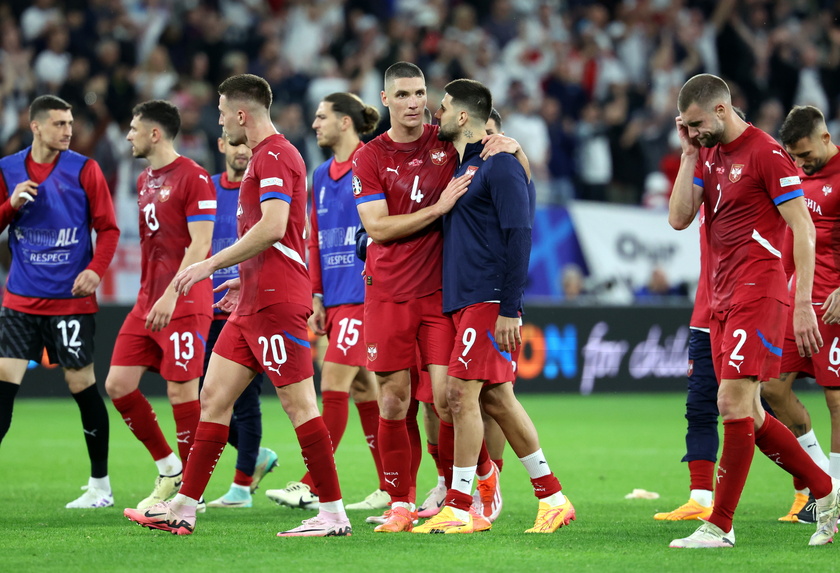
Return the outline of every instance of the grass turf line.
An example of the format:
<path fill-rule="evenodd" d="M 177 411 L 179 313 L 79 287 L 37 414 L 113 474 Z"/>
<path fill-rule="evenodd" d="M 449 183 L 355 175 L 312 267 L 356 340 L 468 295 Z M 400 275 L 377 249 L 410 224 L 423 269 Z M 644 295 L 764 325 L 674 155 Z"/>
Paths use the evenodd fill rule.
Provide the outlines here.
<path fill-rule="evenodd" d="M 195 533 L 187 538 L 146 530 L 128 522 L 121 514 L 150 492 L 157 472 L 146 451 L 127 429 L 111 405 L 111 475 L 116 507 L 93 510 L 66 510 L 63 505 L 80 495 L 89 470 L 76 406 L 71 399 L 17 400 L 12 427 L 0 448 L 0 481 L 6 488 L 0 527 L 0 569 L 6 571 L 214 571 L 234 569 L 248 571 L 366 571 L 399 563 L 399 569 L 445 571 L 717 571 L 803 571 L 836 564 L 840 547 L 809 548 L 806 543 L 814 527 L 776 522 L 793 501 L 790 477 L 758 452 L 735 521 L 737 546 L 727 551 L 684 551 L 667 549 L 669 540 L 689 534 L 700 522 L 655 523 L 653 513 L 672 509 L 686 501 L 688 492 L 687 466 L 679 462 L 684 452 L 684 393 L 649 395 L 520 395 L 536 425 L 548 460 L 578 512 L 578 520 L 552 535 L 524 535 L 533 522 L 537 506 L 524 469 L 508 447 L 502 476 L 504 511 L 490 532 L 468 536 L 374 535 L 364 512 L 350 512 L 355 534 L 347 539 L 278 539 L 274 535 L 315 513 L 275 506 L 263 493 L 302 477 L 303 465 L 293 431 L 276 398 L 263 396 L 264 445 L 280 454 L 280 466 L 264 480 L 251 509 L 211 509 L 199 517 Z M 345 503 L 359 501 L 376 487 L 373 464 L 352 406 L 350 420 L 336 457 Z M 235 450 L 225 449 L 205 496 L 212 500 L 226 492 L 233 477 Z M 829 445 L 828 418 L 821 391 L 802 394 L 824 449 Z M 166 436 L 174 443 L 174 426 L 169 405 L 158 398 L 152 401 Z M 420 469 L 419 498 L 435 484 L 434 466 L 427 455 Z M 637 487 L 659 492 L 660 500 L 624 500 L 624 495 Z"/>

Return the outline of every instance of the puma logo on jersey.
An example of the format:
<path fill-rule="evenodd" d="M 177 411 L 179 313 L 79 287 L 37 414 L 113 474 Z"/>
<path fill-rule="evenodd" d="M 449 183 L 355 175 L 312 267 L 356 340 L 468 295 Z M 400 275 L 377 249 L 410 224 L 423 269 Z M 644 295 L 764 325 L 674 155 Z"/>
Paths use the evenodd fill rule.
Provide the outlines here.
<path fill-rule="evenodd" d="M 279 160 L 279 154 L 278 152 L 274 152 L 268 151 L 267 154 L 270 155 L 276 159 L 274 160 Z"/>
<path fill-rule="evenodd" d="M 742 366 L 743 362 L 736 364 L 734 361 L 730 360 L 729 360 L 728 364 L 734 367 L 738 372 L 740 375 L 740 367 Z"/>
<path fill-rule="evenodd" d="M 199 176 L 205 183 L 209 183 L 209 179 L 207 175 L 203 174 L 200 174 Z"/>
<path fill-rule="evenodd" d="M 281 376 L 280 367 L 280 366 L 275 367 L 269 366 L 268 366 L 267 370 L 274 372 L 279 376 Z"/>
<path fill-rule="evenodd" d="M 828 366 L 830 367 L 827 367 L 828 370 L 834 372 L 837 377 L 840 377 L 840 366 L 834 367 Z"/>
<path fill-rule="evenodd" d="M 188 366 L 189 360 L 185 360 L 184 362 L 181 362 L 177 360 L 175 362 L 176 367 L 177 366 L 183 367 L 186 372 L 188 370 Z"/>
<path fill-rule="evenodd" d="M 347 357 L 347 353 L 350 348 L 349 347 L 345 347 L 341 344 L 340 343 L 336 345 L 338 349 L 342 351 L 345 357 L 346 355 Z"/>
<path fill-rule="evenodd" d="M 458 359 L 460 362 L 464 364 L 466 370 L 467 368 L 468 370 L 468 363 L 473 359 L 465 360 L 459 356 Z"/>
<path fill-rule="evenodd" d="M 774 154 L 778 154 L 783 157 L 784 157 L 784 152 L 780 151 L 782 150 L 775 149 L 771 151 Z"/>
<path fill-rule="evenodd" d="M 80 348 L 75 348 L 67 347 L 67 351 L 71 353 L 78 359 L 80 358 Z"/>
<path fill-rule="evenodd" d="M 386 172 L 392 172 L 399 176 L 399 171 L 398 173 L 399 166 L 395 168 L 387 168 L 386 166 Z"/>
<path fill-rule="evenodd" d="M 711 175 L 712 170 L 712 166 L 716 165 L 714 164 L 716 163 L 710 163 L 708 160 L 707 162 L 706 160 L 705 165 Z"/>

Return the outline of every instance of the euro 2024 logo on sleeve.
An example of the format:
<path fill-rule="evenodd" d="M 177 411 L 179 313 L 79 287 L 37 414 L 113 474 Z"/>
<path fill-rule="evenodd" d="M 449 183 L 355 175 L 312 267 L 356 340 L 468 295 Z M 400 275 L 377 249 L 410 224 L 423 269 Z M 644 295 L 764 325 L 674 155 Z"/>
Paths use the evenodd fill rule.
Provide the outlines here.
<path fill-rule="evenodd" d="M 354 175 L 352 179 L 352 187 L 354 196 L 359 196 L 362 191 L 362 185 L 359 177 Z"/>

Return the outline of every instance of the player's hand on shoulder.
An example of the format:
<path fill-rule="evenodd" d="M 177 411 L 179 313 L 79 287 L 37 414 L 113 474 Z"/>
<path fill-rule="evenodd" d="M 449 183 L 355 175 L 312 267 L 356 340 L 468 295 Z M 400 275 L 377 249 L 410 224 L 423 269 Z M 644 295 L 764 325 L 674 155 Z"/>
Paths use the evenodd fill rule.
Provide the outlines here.
<path fill-rule="evenodd" d="M 212 306 L 228 314 L 234 311 L 238 303 L 240 293 L 241 283 L 240 278 L 237 278 L 229 280 L 214 288 L 214 292 L 219 292 L 226 291 L 226 292 L 222 299 L 217 303 Z"/>
<path fill-rule="evenodd" d="M 683 122 L 682 117 L 676 116 L 675 121 L 682 150 L 683 155 L 695 155 L 699 154 L 700 146 L 696 139 L 689 137 L 688 128 Z"/>
<path fill-rule="evenodd" d="M 71 290 L 71 295 L 79 297 L 84 297 L 93 294 L 100 283 L 101 279 L 97 273 L 89 269 L 85 269 L 77 276 Z"/>
<path fill-rule="evenodd" d="M 28 202 L 34 202 L 38 194 L 38 185 L 34 182 L 30 180 L 26 180 L 16 185 L 10 200 L 13 208 L 19 209 Z"/>
<path fill-rule="evenodd" d="M 822 319 L 825 324 L 836 324 L 840 323 L 840 287 L 830 294 L 823 305 L 823 309 L 824 311 Z"/>
<path fill-rule="evenodd" d="M 480 158 L 484 159 L 500 153 L 504 153 L 515 154 L 522 148 L 515 139 L 499 134 L 493 134 L 487 135 L 481 140 L 484 147 L 480 154 Z"/>

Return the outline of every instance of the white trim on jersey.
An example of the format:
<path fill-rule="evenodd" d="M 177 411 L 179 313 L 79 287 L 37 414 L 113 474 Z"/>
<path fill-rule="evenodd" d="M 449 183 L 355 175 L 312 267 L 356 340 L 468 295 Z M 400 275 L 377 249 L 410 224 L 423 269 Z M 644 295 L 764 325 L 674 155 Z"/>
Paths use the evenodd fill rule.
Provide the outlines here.
<path fill-rule="evenodd" d="M 762 246 L 775 256 L 779 258 L 782 256 L 780 251 L 771 245 L 769 241 L 760 235 L 757 230 L 753 229 L 752 238 L 758 242 Z"/>
<path fill-rule="evenodd" d="M 304 266 L 306 266 L 304 261 L 300 254 L 291 248 L 277 241 L 272 246 L 291 259 L 296 262 Z"/>

